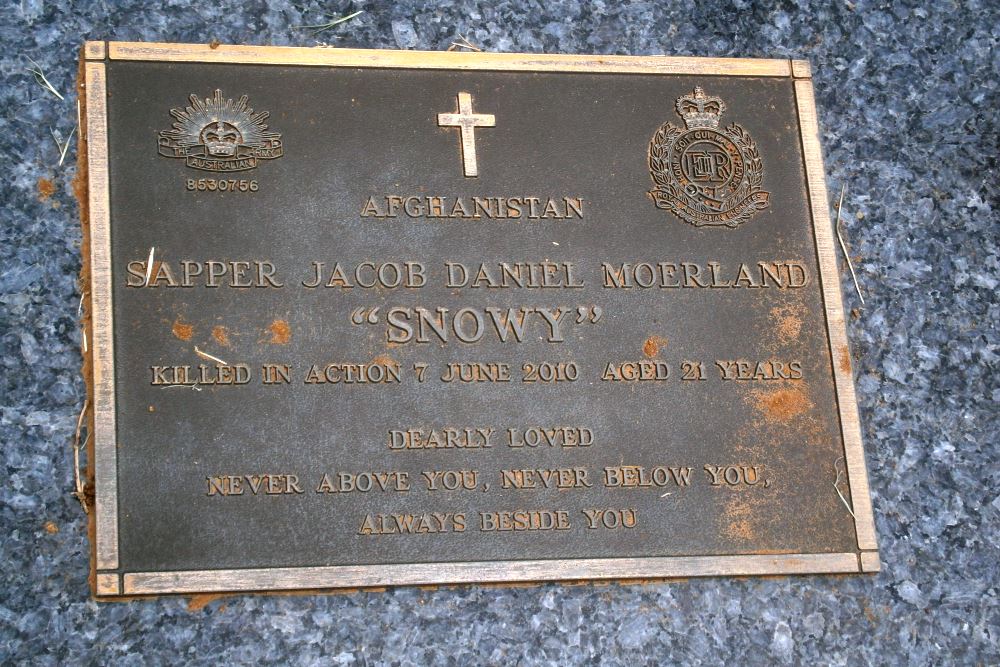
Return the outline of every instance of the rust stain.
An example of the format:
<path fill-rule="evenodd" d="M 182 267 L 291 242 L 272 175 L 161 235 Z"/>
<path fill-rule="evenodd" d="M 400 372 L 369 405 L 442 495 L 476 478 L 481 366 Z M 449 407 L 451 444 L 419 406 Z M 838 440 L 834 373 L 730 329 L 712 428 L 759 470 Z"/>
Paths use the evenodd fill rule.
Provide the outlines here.
<path fill-rule="evenodd" d="M 749 540 L 753 540 L 754 532 L 748 519 L 740 519 L 729 524 L 725 531 L 728 536 L 735 539 Z"/>
<path fill-rule="evenodd" d="M 812 406 L 803 388 L 797 387 L 793 387 L 769 391 L 757 390 L 749 393 L 757 410 L 761 412 L 766 421 L 784 423 L 808 411 Z"/>
<path fill-rule="evenodd" d="M 399 363 L 388 355 L 383 354 L 377 356 L 372 359 L 370 363 L 373 365 L 381 365 L 398 367 Z"/>
<path fill-rule="evenodd" d="M 840 355 L 839 366 L 841 371 L 848 374 L 852 373 L 852 367 L 850 355 L 847 346 L 840 349 Z"/>
<path fill-rule="evenodd" d="M 654 335 L 645 340 L 643 347 L 643 353 L 650 358 L 656 357 L 661 349 L 667 345 L 668 341 L 665 337 Z"/>
<path fill-rule="evenodd" d="M 189 598 L 187 608 L 189 612 L 197 612 L 202 610 L 208 605 L 215 601 L 227 596 L 223 594 L 197 594 L 199 595 L 194 595 Z"/>
<path fill-rule="evenodd" d="M 53 521 L 49 521 L 44 524 L 44 528 L 46 532 L 53 535 L 59 533 L 59 528 Z"/>
<path fill-rule="evenodd" d="M 95 485 L 91 482 L 85 482 L 83 493 L 84 497 L 86 500 L 88 507 L 94 507 L 96 498 L 95 493 Z M 118 446 L 120 447 L 120 443 Z"/>
<path fill-rule="evenodd" d="M 866 618 L 872 623 L 877 623 L 877 616 L 874 611 L 867 604 L 863 606 L 863 612 Z"/>
<path fill-rule="evenodd" d="M 721 528 L 724 535 L 731 539 L 741 541 L 752 541 L 756 535 L 752 508 L 745 498 L 737 496 L 727 502 L 723 514 L 723 524 Z"/>
<path fill-rule="evenodd" d="M 281 319 L 277 319 L 272 322 L 268 328 L 271 334 L 270 343 L 284 345 L 290 341 L 292 331 L 287 321 Z"/>
<path fill-rule="evenodd" d="M 177 338 L 184 341 L 190 341 L 194 333 L 194 326 L 188 323 L 182 322 L 181 318 L 176 318 L 172 326 L 172 333 Z"/>
<path fill-rule="evenodd" d="M 751 487 L 732 487 L 723 489 L 732 496 L 725 501 L 717 520 L 718 530 L 720 534 L 738 544 L 744 544 L 753 549 L 750 553 L 757 555 L 772 555 L 796 553 L 794 545 L 786 545 L 778 548 L 774 545 L 767 545 L 781 523 L 778 510 L 782 505 L 780 501 L 780 491 L 773 487 L 766 489 L 759 485 Z"/>
<path fill-rule="evenodd" d="M 79 169 L 70 184 L 76 199 L 81 206 L 85 205 L 87 198 L 87 186 L 85 178 L 85 172 Z"/>
<path fill-rule="evenodd" d="M 211 335 L 214 340 L 221 345 L 228 347 L 230 343 L 226 327 L 219 325 L 213 327 Z"/>
<path fill-rule="evenodd" d="M 47 178 L 39 178 L 37 182 L 38 197 L 39 201 L 44 202 L 48 200 L 56 191 L 56 187 L 53 181 Z"/>
<path fill-rule="evenodd" d="M 800 309 L 792 306 L 779 306 L 771 309 L 770 316 L 775 323 L 777 332 L 782 340 L 796 340 L 799 336 L 803 325 Z"/>

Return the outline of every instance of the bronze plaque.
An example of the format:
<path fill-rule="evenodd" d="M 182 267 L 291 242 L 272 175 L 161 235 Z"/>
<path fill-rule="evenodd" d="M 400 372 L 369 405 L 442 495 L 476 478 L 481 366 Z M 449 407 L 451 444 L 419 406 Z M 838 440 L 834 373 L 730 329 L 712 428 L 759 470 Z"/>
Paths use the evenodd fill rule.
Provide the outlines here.
<path fill-rule="evenodd" d="M 95 592 L 103 597 L 192 592 L 354 588 L 392 585 L 876 571 L 878 559 L 809 70 L 804 61 L 442 53 L 90 42 L 82 66 L 86 310 Z"/>

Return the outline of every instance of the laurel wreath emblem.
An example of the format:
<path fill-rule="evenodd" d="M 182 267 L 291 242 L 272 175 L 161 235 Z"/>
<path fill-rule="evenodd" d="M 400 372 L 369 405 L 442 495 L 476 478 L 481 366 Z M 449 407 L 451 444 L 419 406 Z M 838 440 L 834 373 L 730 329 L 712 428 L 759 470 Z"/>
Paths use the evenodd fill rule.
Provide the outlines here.
<path fill-rule="evenodd" d="M 678 138 L 684 133 L 684 129 L 668 122 L 660 126 L 650 141 L 648 159 L 650 174 L 655 187 L 648 193 L 658 208 L 668 210 L 684 220 L 696 226 L 724 226 L 733 228 L 750 219 L 757 211 L 767 208 L 769 193 L 762 191 L 763 175 L 763 165 L 757 146 L 747 131 L 737 124 L 730 124 L 721 132 L 735 144 L 743 156 L 745 165 L 745 175 L 737 190 L 726 199 L 736 202 L 724 221 L 713 221 L 699 215 L 692 208 L 691 204 L 697 202 L 690 194 L 686 193 L 670 172 L 669 166 L 672 149 Z"/>

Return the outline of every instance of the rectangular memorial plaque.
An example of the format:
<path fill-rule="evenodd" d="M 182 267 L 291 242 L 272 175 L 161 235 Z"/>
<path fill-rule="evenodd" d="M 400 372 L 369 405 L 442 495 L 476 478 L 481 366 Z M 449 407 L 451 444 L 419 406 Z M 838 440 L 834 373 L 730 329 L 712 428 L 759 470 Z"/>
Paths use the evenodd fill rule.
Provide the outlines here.
<path fill-rule="evenodd" d="M 92 438 L 94 585 L 97 596 L 365 587 L 407 584 L 687 577 L 696 575 L 872 572 L 879 567 L 808 63 L 784 60 L 447 53 L 88 42 L 82 65 L 85 268 Z"/>

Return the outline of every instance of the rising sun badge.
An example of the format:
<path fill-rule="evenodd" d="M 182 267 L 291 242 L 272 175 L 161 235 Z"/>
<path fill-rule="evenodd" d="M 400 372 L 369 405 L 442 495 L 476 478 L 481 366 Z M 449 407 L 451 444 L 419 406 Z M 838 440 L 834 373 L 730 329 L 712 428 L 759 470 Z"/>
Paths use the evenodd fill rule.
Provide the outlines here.
<path fill-rule="evenodd" d="M 221 90 L 215 89 L 213 97 L 202 99 L 193 94 L 189 97 L 190 105 L 185 108 L 175 108 L 170 111 L 175 120 L 171 129 L 159 132 L 158 149 L 160 156 L 184 159 L 187 167 L 212 172 L 238 172 L 256 168 L 260 160 L 270 160 L 282 157 L 283 151 L 280 134 L 269 130 L 265 121 L 270 113 L 265 111 L 255 112 L 247 105 L 248 96 L 244 95 L 235 102 L 230 98 L 224 100 Z"/>
<path fill-rule="evenodd" d="M 769 193 L 762 190 L 763 165 L 755 143 L 745 129 L 734 123 L 720 130 L 718 121 L 727 108 L 721 98 L 707 95 L 701 87 L 696 87 L 693 93 L 678 98 L 675 109 L 686 125 L 686 130 L 667 122 L 659 128 L 650 142 L 648 159 L 651 176 L 655 186 L 649 193 L 658 208 L 669 210 L 683 220 L 697 226 L 723 226 L 732 228 L 750 219 L 755 213 L 768 207 Z"/>

